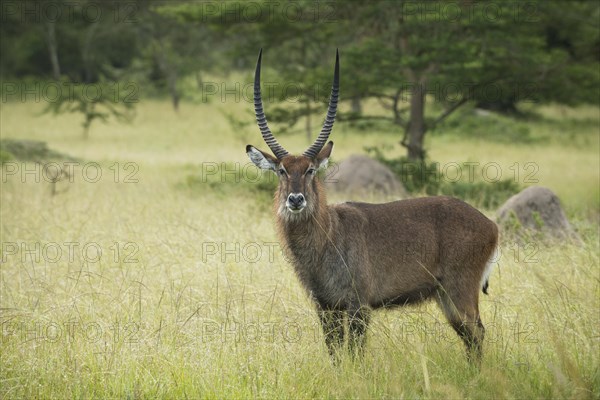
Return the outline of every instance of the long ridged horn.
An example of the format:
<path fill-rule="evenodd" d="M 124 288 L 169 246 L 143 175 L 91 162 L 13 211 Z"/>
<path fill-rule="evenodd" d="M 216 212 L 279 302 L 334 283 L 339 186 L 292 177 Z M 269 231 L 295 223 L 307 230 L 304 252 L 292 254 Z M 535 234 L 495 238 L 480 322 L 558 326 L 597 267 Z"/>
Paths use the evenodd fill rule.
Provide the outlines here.
<path fill-rule="evenodd" d="M 267 145 L 278 159 L 280 159 L 289 154 L 277 141 L 268 127 L 266 117 L 264 113 L 261 97 L 260 81 L 262 50 L 262 49 L 261 47 L 256 66 L 254 82 L 254 105 L 257 122 L 263 138 Z"/>
<path fill-rule="evenodd" d="M 327 141 L 332 129 L 335 119 L 337 108 L 339 93 L 339 53 L 336 49 L 336 58 L 335 69 L 331 93 L 327 115 L 321 131 L 317 139 L 302 155 L 313 158 L 317 156 Z"/>

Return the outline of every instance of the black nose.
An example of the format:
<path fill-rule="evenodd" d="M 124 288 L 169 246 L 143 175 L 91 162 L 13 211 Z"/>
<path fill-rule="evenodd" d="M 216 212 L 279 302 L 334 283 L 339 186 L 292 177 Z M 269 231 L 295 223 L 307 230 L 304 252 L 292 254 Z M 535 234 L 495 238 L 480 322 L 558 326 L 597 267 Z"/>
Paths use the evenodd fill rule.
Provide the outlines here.
<path fill-rule="evenodd" d="M 297 208 L 301 206 L 304 202 L 305 200 L 303 194 L 299 193 L 293 193 L 288 196 L 288 201 L 291 206 Z"/>

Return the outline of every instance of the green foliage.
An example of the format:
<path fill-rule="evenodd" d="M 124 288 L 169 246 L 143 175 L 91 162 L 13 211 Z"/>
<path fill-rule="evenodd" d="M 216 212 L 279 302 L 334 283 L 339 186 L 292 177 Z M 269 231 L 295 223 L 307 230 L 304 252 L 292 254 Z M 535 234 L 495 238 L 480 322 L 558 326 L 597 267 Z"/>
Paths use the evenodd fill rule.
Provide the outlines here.
<path fill-rule="evenodd" d="M 137 96 L 137 88 L 134 84 L 122 85 L 129 88 L 127 93 L 121 92 L 122 88 L 120 85 L 103 81 L 94 84 L 84 85 L 77 84 L 70 82 L 62 82 L 61 90 L 58 91 L 55 100 L 48 102 L 45 112 L 51 112 L 55 114 L 66 113 L 81 113 L 84 118 L 82 125 L 84 138 L 88 138 L 91 125 L 95 120 L 106 122 L 111 116 L 122 122 L 129 122 L 133 117 L 134 105 L 139 100 Z"/>
<path fill-rule="evenodd" d="M 4 164 L 6 162 L 11 161 L 15 158 L 14 157 L 11 153 L 7 151 L 2 147 L 0 147 L 0 164 Z"/>
<path fill-rule="evenodd" d="M 537 211 L 533 211 L 532 213 L 532 217 L 536 226 L 537 229 L 539 230 L 543 228 L 545 224 L 539 212 Z"/>
<path fill-rule="evenodd" d="M 533 243 L 552 243 L 553 238 L 545 234 L 542 230 L 544 223 L 539 213 L 534 211 L 532 213 L 536 226 L 535 230 L 533 228 L 524 226 L 520 219 L 512 209 L 505 219 L 498 221 L 505 241 L 526 244 L 529 246 Z"/>
<path fill-rule="evenodd" d="M 23 78 L 27 76 L 43 79 L 52 78 L 52 67 L 49 55 L 49 27 L 54 26 L 60 75 L 76 82 L 96 82 L 100 75 L 108 75 L 115 70 L 124 70 L 132 68 L 135 60 L 139 55 L 140 45 L 136 32 L 140 9 L 143 4 L 124 1 L 96 2 L 85 0 L 74 2 L 25 0 L 8 4 L 3 9 L 2 23 L 0 27 L 0 47 L 3 55 L 0 59 L 0 72 L 4 78 Z"/>
<path fill-rule="evenodd" d="M 405 157 L 400 157 L 392 159 L 386 158 L 382 151 L 376 147 L 367 147 L 366 149 L 369 154 L 392 170 L 402 183 L 407 191 L 411 193 L 423 192 L 429 194 L 434 194 L 438 193 L 442 180 L 439 171 L 438 163 L 423 161 L 412 161 Z"/>
<path fill-rule="evenodd" d="M 523 226 L 520 220 L 514 211 L 515 210 L 510 210 L 508 217 L 502 222 L 502 225 L 505 230 L 505 231 L 512 232 L 518 232 L 522 230 Z"/>
<path fill-rule="evenodd" d="M 494 209 L 501 205 L 510 197 L 519 192 L 522 188 L 517 182 L 511 179 L 506 179 L 495 182 L 489 182 L 481 180 L 466 181 L 466 177 L 457 181 L 444 176 L 438 162 L 418 161 L 412 161 L 406 157 L 386 158 L 380 148 L 365 148 L 375 158 L 390 168 L 402 183 L 409 193 L 433 195 L 446 195 L 460 198 L 487 209 Z M 460 168 L 468 171 L 468 167 L 464 164 Z"/>
<path fill-rule="evenodd" d="M 489 109 L 515 112 L 521 101 L 598 104 L 600 30 L 597 23 L 600 13 L 599 3 L 588 1 L 550 1 L 534 0 L 523 3 L 454 2 L 335 1 L 329 2 L 296 1 L 292 4 L 232 1 L 222 3 L 192 2 L 134 2 L 123 0 L 95 3 L 85 0 L 71 4 L 65 1 L 27 1 L 9 3 L 0 28 L 0 75 L 5 79 L 32 77 L 38 80 L 50 77 L 85 84 L 120 81 L 126 74 L 145 86 L 144 94 L 148 96 L 169 94 L 176 110 L 180 100 L 198 101 L 196 94 L 203 89 L 202 77 L 211 73 L 226 75 L 231 71 L 251 72 L 259 48 L 264 48 L 263 82 L 275 84 L 267 101 L 279 102 L 281 107 L 269 106 L 268 119 L 281 125 L 280 133 L 296 133 L 299 121 L 309 137 L 321 124 L 330 88 L 333 53 L 339 47 L 342 56 L 341 102 L 354 101 L 353 106 L 374 97 L 384 104 L 398 137 L 411 127 L 417 127 L 407 140 L 413 149 L 422 150 L 423 136 L 458 105 L 470 102 Z M 490 132 L 473 120 L 471 128 L 504 140 L 527 140 L 526 128 L 494 123 L 499 132 Z M 427 94 L 426 108 L 435 103 L 440 114 L 422 124 L 426 110 L 412 113 L 414 88 L 422 84 Z M 69 110 L 84 114 L 84 129 L 108 116 L 92 102 L 77 102 Z M 381 117 L 380 110 L 372 114 L 372 109 L 355 107 L 353 118 Z M 45 11 L 62 10 L 62 17 L 55 22 L 45 18 Z M 25 10 L 34 10 L 35 17 L 29 18 Z M 99 18 L 88 18 L 92 8 Z M 186 83 L 195 77 L 196 85 Z"/>
<path fill-rule="evenodd" d="M 61 160 L 76 161 L 77 159 L 66 154 L 50 149 L 45 141 L 41 141 L 14 139 L 0 139 L 0 151 L 2 154 L 2 162 L 8 161 L 14 159 L 22 161 L 36 161 Z"/>
<path fill-rule="evenodd" d="M 454 114 L 436 127 L 432 134 L 449 134 L 467 138 L 476 138 L 482 140 L 509 143 L 532 143 L 539 139 L 532 137 L 530 128 L 525 120 L 510 117 L 485 110 L 477 109 L 465 109 Z"/>
<path fill-rule="evenodd" d="M 504 179 L 497 182 L 488 182 L 482 181 L 472 182 L 451 182 L 443 181 L 439 189 L 439 194 L 447 195 L 463 199 L 486 209 L 493 209 L 497 208 L 501 205 L 509 198 L 520 191 L 522 187 L 512 179 Z"/>
<path fill-rule="evenodd" d="M 278 181 L 276 175 L 269 171 L 261 171 L 248 161 L 248 163 L 241 164 L 237 163 L 211 163 L 201 165 L 199 170 L 194 168 L 191 174 L 186 176 L 184 186 L 187 188 L 196 191 L 209 191 L 217 193 L 224 196 L 238 194 L 251 193 L 259 195 L 272 197 L 277 187 Z"/>

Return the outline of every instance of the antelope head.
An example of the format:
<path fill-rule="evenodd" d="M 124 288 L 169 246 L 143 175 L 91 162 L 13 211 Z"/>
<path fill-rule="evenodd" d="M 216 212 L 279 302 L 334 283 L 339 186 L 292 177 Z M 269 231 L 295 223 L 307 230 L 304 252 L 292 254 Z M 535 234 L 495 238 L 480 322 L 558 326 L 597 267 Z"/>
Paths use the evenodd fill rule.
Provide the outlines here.
<path fill-rule="evenodd" d="M 246 152 L 253 163 L 260 169 L 273 171 L 277 174 L 279 181 L 278 190 L 276 196 L 278 215 L 284 218 L 298 217 L 303 214 L 308 215 L 315 211 L 319 203 L 324 197 L 318 181 L 315 177 L 318 170 L 326 168 L 334 144 L 331 140 L 326 144 L 334 123 L 337 107 L 339 91 L 339 55 L 336 50 L 336 61 L 332 88 L 327 115 L 320 133 L 314 143 L 300 156 L 295 156 L 288 153 L 277 141 L 270 130 L 264 113 L 261 97 L 260 80 L 262 49 L 261 49 L 256 66 L 254 84 L 254 103 L 257 122 L 264 140 L 274 155 L 262 151 L 251 145 L 247 145 Z"/>

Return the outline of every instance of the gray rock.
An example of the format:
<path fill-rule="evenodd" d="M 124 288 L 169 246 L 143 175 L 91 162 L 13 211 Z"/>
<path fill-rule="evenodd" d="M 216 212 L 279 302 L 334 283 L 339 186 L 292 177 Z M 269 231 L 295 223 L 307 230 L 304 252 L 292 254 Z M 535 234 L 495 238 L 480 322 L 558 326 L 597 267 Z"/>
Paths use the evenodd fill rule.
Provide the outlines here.
<path fill-rule="evenodd" d="M 532 186 L 525 189 L 507 200 L 500 208 L 497 213 L 499 223 L 506 227 L 512 227 L 515 222 L 510 219 L 517 218 L 521 228 L 560 239 L 567 238 L 580 239 L 574 231 L 565 214 L 560 204 L 559 198 L 548 188 L 536 186 Z"/>
<path fill-rule="evenodd" d="M 355 154 L 338 164 L 329 167 L 325 180 L 327 188 L 334 191 L 350 195 L 358 195 L 366 193 L 404 198 L 408 197 L 406 190 L 394 174 L 388 167 L 377 161 L 364 155 Z"/>

